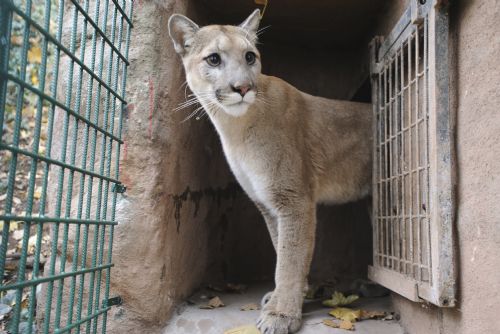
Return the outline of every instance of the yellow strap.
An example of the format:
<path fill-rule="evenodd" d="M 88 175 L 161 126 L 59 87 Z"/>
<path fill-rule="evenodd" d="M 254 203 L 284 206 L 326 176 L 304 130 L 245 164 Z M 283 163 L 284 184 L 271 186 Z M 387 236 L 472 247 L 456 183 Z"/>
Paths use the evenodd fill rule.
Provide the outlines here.
<path fill-rule="evenodd" d="M 260 15 L 261 20 L 263 17 L 268 4 L 268 0 L 254 0 L 256 4 L 260 5 L 264 5 L 264 6 Z"/>

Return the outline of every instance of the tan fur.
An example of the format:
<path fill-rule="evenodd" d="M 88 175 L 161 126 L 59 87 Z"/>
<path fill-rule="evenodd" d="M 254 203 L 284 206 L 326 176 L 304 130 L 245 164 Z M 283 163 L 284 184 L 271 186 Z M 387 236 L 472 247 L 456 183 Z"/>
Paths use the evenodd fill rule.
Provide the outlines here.
<path fill-rule="evenodd" d="M 211 26 L 200 28 L 183 16 L 175 15 L 169 20 L 169 30 L 177 50 L 181 54 L 189 86 L 202 104 L 219 133 L 226 157 L 236 178 L 263 214 L 277 253 L 277 263 L 275 279 L 276 287 L 269 300 L 263 308 L 258 324 L 259 329 L 265 334 L 284 334 L 296 332 L 300 328 L 303 293 L 314 247 L 316 220 L 316 204 L 320 202 L 341 203 L 356 200 L 368 194 L 371 180 L 371 106 L 367 104 L 333 100 L 312 96 L 302 92 L 278 78 L 260 74 L 260 57 L 255 46 L 259 12 L 255 11 L 240 27 L 228 26 Z M 211 52 L 219 52 L 224 62 L 218 67 L 207 66 L 204 58 Z M 253 89 L 242 98 L 228 87 L 242 82 L 248 83 Z M 248 65 L 243 55 L 250 50 L 257 54 L 256 64 Z M 216 90 L 223 99 L 217 99 Z"/>

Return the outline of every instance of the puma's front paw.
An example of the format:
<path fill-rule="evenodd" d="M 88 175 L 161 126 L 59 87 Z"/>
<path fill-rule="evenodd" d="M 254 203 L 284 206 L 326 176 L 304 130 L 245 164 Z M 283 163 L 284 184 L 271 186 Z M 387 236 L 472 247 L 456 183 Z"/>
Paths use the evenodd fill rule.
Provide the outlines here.
<path fill-rule="evenodd" d="M 262 310 L 259 318 L 257 322 L 257 326 L 262 334 L 284 334 L 295 333 L 300 329 L 301 325 L 301 318 L 287 315 L 279 312 Z"/>

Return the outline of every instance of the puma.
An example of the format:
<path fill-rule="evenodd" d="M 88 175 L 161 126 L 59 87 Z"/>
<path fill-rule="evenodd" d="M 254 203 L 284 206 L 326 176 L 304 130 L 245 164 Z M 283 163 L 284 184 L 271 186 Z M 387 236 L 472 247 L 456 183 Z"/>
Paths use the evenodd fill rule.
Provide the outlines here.
<path fill-rule="evenodd" d="M 266 299 L 256 326 L 264 334 L 284 334 L 297 332 L 301 326 L 303 296 L 315 242 L 316 214 L 316 203 L 344 203 L 362 198 L 371 191 L 371 151 L 372 147 L 371 128 L 371 104 L 334 100 L 312 96 L 298 90 L 281 79 L 261 74 L 261 56 L 256 46 L 260 14 L 256 9 L 240 26 L 216 25 L 201 27 L 186 17 L 178 14 L 171 16 L 168 26 L 175 50 L 182 58 L 188 85 L 214 125 L 220 137 L 226 158 L 237 180 L 262 213 L 267 225 L 277 256 L 275 279 L 275 289 Z"/>

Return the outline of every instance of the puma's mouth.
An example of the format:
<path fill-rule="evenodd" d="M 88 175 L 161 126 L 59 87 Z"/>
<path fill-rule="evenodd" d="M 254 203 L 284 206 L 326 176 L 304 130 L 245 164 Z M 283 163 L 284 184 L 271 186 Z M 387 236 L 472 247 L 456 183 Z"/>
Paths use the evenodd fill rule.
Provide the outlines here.
<path fill-rule="evenodd" d="M 215 96 L 217 101 L 221 104 L 225 106 L 247 105 L 251 104 L 255 101 L 256 95 L 256 91 L 252 89 L 243 96 L 240 94 L 232 92 L 230 93 L 223 93 L 220 89 L 215 91 Z"/>

